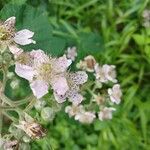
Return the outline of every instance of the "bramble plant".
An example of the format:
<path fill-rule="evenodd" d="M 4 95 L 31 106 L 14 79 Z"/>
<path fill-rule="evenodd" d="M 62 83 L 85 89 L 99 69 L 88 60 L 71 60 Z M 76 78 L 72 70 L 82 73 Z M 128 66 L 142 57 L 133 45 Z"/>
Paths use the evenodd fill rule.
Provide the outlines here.
<path fill-rule="evenodd" d="M 104 121 L 108 119 L 112 119 L 112 114 L 115 109 L 114 105 L 120 103 L 122 94 L 120 87 L 118 83 L 115 66 L 106 64 L 102 65 L 99 64 L 91 54 L 78 62 L 75 66 L 80 70 L 75 72 L 71 71 L 71 64 L 74 62 L 77 55 L 76 47 L 69 47 L 64 55 L 60 57 L 54 57 L 47 55 L 44 51 L 40 49 L 27 52 L 20 48 L 19 45 L 37 44 L 33 39 L 34 33 L 26 28 L 17 32 L 15 29 L 15 17 L 10 17 L 5 21 L 0 23 L 0 70 L 2 74 L 2 79 L 0 83 L 0 127 L 1 131 L 0 138 L 0 147 L 3 149 L 12 149 L 16 147 L 20 149 L 25 146 L 27 147 L 31 139 L 39 139 L 46 136 L 46 130 L 40 124 L 38 120 L 34 119 L 31 114 L 31 110 L 34 109 L 40 114 L 41 119 L 47 122 L 51 122 L 55 118 L 55 114 L 59 112 L 64 105 L 65 111 L 68 115 L 81 123 L 90 124 L 97 118 L 101 121 Z M 20 77 L 28 80 L 32 93 L 32 94 L 21 100 L 11 100 L 5 93 L 7 82 L 14 74 L 9 69 L 11 66 L 15 66 L 15 73 Z M 15 78 L 10 84 L 15 93 L 16 86 L 19 86 L 19 80 Z M 10 121 L 8 131 L 3 132 L 3 126 L 6 119 L 12 120 Z M 87 80 L 89 75 L 93 80 Z"/>

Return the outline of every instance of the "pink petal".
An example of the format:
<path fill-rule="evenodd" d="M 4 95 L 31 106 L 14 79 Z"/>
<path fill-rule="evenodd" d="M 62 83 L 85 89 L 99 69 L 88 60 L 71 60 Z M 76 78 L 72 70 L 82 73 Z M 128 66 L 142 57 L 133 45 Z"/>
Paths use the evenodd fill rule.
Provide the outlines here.
<path fill-rule="evenodd" d="M 38 99 L 42 97 L 46 94 L 48 93 L 48 88 L 49 88 L 47 83 L 41 80 L 36 80 L 32 82 L 31 82 L 30 86 L 33 92 L 33 93 Z"/>
<path fill-rule="evenodd" d="M 35 73 L 32 67 L 25 65 L 21 65 L 23 64 L 16 63 L 15 66 L 15 71 L 17 75 L 30 81 L 32 80 Z"/>
<path fill-rule="evenodd" d="M 65 95 L 58 95 L 58 94 L 54 92 L 54 95 L 55 99 L 58 103 L 62 103 L 66 101 L 67 96 Z"/>
<path fill-rule="evenodd" d="M 23 51 L 20 47 L 19 49 L 16 45 L 9 45 L 9 49 L 12 54 L 14 54 L 15 57 L 19 56 Z"/>
<path fill-rule="evenodd" d="M 58 77 L 57 79 L 57 77 L 53 79 L 52 87 L 56 94 L 57 93 L 59 95 L 64 95 L 69 89 L 66 78 L 62 77 Z"/>
<path fill-rule="evenodd" d="M 66 71 L 69 66 L 71 65 L 72 61 L 71 60 L 66 58 L 66 55 L 62 55 L 64 56 L 60 57 L 57 59 L 56 60 L 53 65 L 54 65 L 55 71 L 58 72 L 62 72 Z"/>
<path fill-rule="evenodd" d="M 33 43 L 35 44 L 35 41 L 31 39 L 33 36 L 34 34 L 35 33 L 27 29 L 24 29 L 20 31 L 15 34 L 14 41 L 18 44 L 23 45 L 27 45 Z"/>

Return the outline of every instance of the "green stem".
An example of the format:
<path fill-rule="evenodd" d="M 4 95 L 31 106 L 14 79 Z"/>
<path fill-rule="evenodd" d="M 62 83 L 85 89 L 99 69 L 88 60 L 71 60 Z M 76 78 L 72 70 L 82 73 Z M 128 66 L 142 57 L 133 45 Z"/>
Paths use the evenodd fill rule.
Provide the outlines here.
<path fill-rule="evenodd" d="M 14 117 L 9 115 L 7 112 L 4 111 L 2 112 L 4 116 L 5 116 L 14 122 L 17 122 L 17 119 Z"/>
<path fill-rule="evenodd" d="M 28 106 L 23 110 L 26 112 L 30 111 L 33 107 L 36 101 L 36 98 L 34 96 L 33 98 L 29 104 L 30 105 L 26 105 Z"/>
<path fill-rule="evenodd" d="M 3 122 L 3 118 L 2 111 L 0 108 L 0 135 L 2 132 Z"/>

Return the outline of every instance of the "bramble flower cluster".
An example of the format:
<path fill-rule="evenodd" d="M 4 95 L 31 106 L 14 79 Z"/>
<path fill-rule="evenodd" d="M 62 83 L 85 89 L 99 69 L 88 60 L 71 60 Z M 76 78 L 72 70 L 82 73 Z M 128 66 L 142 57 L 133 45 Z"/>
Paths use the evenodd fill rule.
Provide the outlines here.
<path fill-rule="evenodd" d="M 36 42 L 32 39 L 34 34 L 31 30 L 26 29 L 16 32 L 15 25 L 16 17 L 11 17 L 0 24 L 0 70 L 3 74 L 3 79 L 0 83 L 0 115 L 1 123 L 4 121 L 2 117 L 6 117 L 13 122 L 11 123 L 7 137 L 0 133 L 0 148 L 7 149 L 13 149 L 13 147 L 25 145 L 29 146 L 30 139 L 40 139 L 46 135 L 46 130 L 37 122 L 43 122 L 47 123 L 53 121 L 55 114 L 61 110 L 64 102 L 66 104 L 65 111 L 69 116 L 82 123 L 87 124 L 92 124 L 97 117 L 101 121 L 112 119 L 112 114 L 116 109 L 112 105 L 120 103 L 122 94 L 120 86 L 117 79 L 116 68 L 114 65 L 100 65 L 93 56 L 90 55 L 79 61 L 76 66 L 79 70 L 74 72 L 70 70 L 71 65 L 77 56 L 77 52 L 76 47 L 69 47 L 63 56 L 58 57 L 54 57 L 45 53 L 43 50 L 39 49 L 28 52 L 18 46 L 21 45 L 35 44 Z M 5 89 L 7 80 L 11 80 L 10 87 L 14 90 L 18 89 L 21 81 L 20 77 L 28 81 L 30 87 L 32 92 L 29 96 L 21 100 L 14 101 L 5 95 Z M 8 70 L 10 66 L 15 66 L 15 72 L 20 78 L 16 77 L 14 73 Z M 33 119 L 30 115 L 31 109 L 35 109 L 37 116 Z M 13 111 L 17 113 L 18 117 L 15 116 L 8 111 Z M 88 76 L 92 77 L 89 81 Z"/>

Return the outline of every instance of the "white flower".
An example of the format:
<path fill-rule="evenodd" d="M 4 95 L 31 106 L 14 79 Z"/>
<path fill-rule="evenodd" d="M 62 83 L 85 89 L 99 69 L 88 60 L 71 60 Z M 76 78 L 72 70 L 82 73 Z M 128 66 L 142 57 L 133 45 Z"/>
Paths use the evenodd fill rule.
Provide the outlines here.
<path fill-rule="evenodd" d="M 78 113 L 76 116 L 75 114 L 75 120 L 77 120 L 82 123 L 89 124 L 91 124 L 94 120 L 96 117 L 94 112 L 89 112 L 91 111 L 87 112 L 89 111 L 85 112 Z"/>
<path fill-rule="evenodd" d="M 116 78 L 116 74 L 115 67 L 114 65 L 108 65 L 106 64 L 101 67 L 97 64 L 95 66 L 95 72 L 96 80 L 97 78 L 100 82 L 104 83 L 110 81 L 114 83 L 116 83 L 117 82 Z"/>
<path fill-rule="evenodd" d="M 77 56 L 77 54 L 76 47 L 71 47 L 73 48 L 68 47 L 66 57 L 67 55 L 67 58 L 72 60 L 73 62 Z"/>
<path fill-rule="evenodd" d="M 32 89 L 33 93 L 38 99 L 48 93 L 49 85 L 57 94 L 61 95 L 64 95 L 69 88 L 65 76 L 65 72 L 71 63 L 71 61 L 67 59 L 65 55 L 61 57 L 57 58 L 52 58 L 48 56 L 41 50 L 32 50 L 34 51 L 23 53 L 21 53 L 16 59 L 16 64 L 15 71 L 19 76 L 29 80 L 31 89 Z"/>
<path fill-rule="evenodd" d="M 109 119 L 112 119 L 112 112 L 116 110 L 115 108 L 110 107 L 106 107 L 104 108 L 99 112 L 98 116 L 101 121 Z"/>
<path fill-rule="evenodd" d="M 34 34 L 35 33 L 27 29 L 20 30 L 22 31 L 15 32 L 15 25 L 16 19 L 15 17 L 11 17 L 9 18 L 4 22 L 0 23 L 0 43 L 2 48 L 3 46 L 3 49 L 6 49 L 8 45 L 9 49 L 12 44 L 14 45 L 14 43 L 22 45 L 27 45 L 33 43 L 35 44 L 36 43 L 32 38 Z"/>
<path fill-rule="evenodd" d="M 71 105 L 73 106 L 68 106 L 65 108 L 65 112 L 68 113 L 69 117 L 72 117 L 79 113 L 83 112 L 84 110 L 83 111 L 83 106 L 81 105 Z"/>
<path fill-rule="evenodd" d="M 54 94 L 55 98 L 59 104 L 60 103 L 61 103 L 65 101 L 67 97 L 74 105 L 77 105 L 81 103 L 83 99 L 83 97 L 79 92 L 80 88 L 78 87 L 83 84 L 87 81 L 88 77 L 86 73 L 87 72 L 81 71 L 79 71 L 75 73 L 70 73 L 66 75 L 66 77 L 69 88 L 64 95 L 59 95 L 59 94 L 55 92 Z"/>
<path fill-rule="evenodd" d="M 85 57 L 83 61 L 80 61 L 77 65 L 76 64 L 77 68 L 90 72 L 94 72 L 94 67 L 96 63 L 96 62 L 95 58 L 91 55 L 90 55 L 86 57 Z"/>
<path fill-rule="evenodd" d="M 96 105 L 101 105 L 105 103 L 105 97 L 103 95 L 97 94 L 99 95 L 94 95 L 94 97 L 93 101 L 94 101 L 98 104 Z"/>
<path fill-rule="evenodd" d="M 110 97 L 110 100 L 114 103 L 119 104 L 121 100 L 122 92 L 120 88 L 120 85 L 119 84 L 115 84 L 112 88 L 113 89 L 108 89 L 108 93 Z"/>

